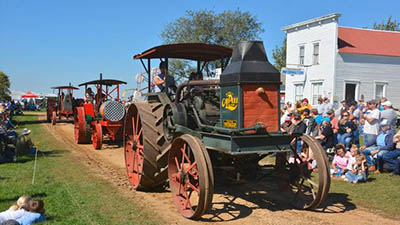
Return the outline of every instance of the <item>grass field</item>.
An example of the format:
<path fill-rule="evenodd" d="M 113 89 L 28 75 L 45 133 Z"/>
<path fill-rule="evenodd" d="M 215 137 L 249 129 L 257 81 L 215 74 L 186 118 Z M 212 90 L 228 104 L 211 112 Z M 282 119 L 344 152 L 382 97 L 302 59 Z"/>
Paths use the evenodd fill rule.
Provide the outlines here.
<path fill-rule="evenodd" d="M 107 182 L 95 176 L 83 165 L 79 161 L 74 155 L 59 142 L 55 140 L 47 130 L 39 124 L 34 123 L 29 125 L 23 126 L 32 130 L 31 136 L 34 141 L 40 142 L 35 182 L 32 186 L 32 180 L 34 161 L 34 157 L 24 157 L 17 163 L 8 163 L 0 164 L 0 211 L 6 210 L 11 205 L 22 195 L 30 195 L 35 198 L 44 200 L 45 204 L 47 220 L 46 224 L 143 224 L 157 224 L 161 223 L 159 218 L 122 196 Z M 15 118 L 20 121 L 32 121 L 37 120 L 37 116 L 33 114 L 25 114 L 27 115 Z"/>
<path fill-rule="evenodd" d="M 355 184 L 342 181 L 338 180 L 333 180 L 331 187 L 330 192 L 343 193 L 348 194 L 350 200 L 357 205 L 359 205 L 372 210 L 378 210 L 389 216 L 400 218 L 400 197 L 397 196 L 400 192 L 400 176 L 392 177 L 387 173 L 379 174 L 373 174 L 373 173 L 369 175 L 368 182 L 364 183 Z M 362 136 L 360 138 L 360 144 L 363 145 L 364 143 Z"/>
<path fill-rule="evenodd" d="M 347 194 L 348 199 L 357 206 L 361 206 L 369 209 L 373 211 L 379 211 L 383 214 L 391 217 L 400 218 L 400 199 L 399 195 L 400 191 L 400 177 L 391 177 L 386 173 L 382 174 L 373 174 L 369 176 L 369 182 L 356 184 L 344 182 L 344 181 L 333 180 L 331 186 L 330 193 L 339 193 L 343 193 Z"/>

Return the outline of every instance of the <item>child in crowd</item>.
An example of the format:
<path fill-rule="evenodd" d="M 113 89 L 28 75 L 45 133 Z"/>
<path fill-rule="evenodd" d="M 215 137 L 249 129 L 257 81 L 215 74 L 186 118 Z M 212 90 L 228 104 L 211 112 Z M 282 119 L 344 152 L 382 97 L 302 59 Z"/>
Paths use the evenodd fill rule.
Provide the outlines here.
<path fill-rule="evenodd" d="M 366 182 L 367 180 L 366 160 L 364 156 L 365 155 L 359 154 L 355 156 L 355 163 L 352 167 L 346 174 L 346 180 L 351 183 Z"/>
<path fill-rule="evenodd" d="M 307 168 L 308 170 L 312 170 L 316 168 L 317 166 L 316 160 L 314 158 L 312 150 L 308 146 L 308 145 L 304 143 L 301 147 L 302 152 L 299 154 L 300 158 L 303 162 L 307 162 Z"/>
<path fill-rule="evenodd" d="M 311 116 L 310 113 L 311 112 L 310 109 L 306 108 L 302 111 L 302 116 L 304 117 L 303 122 L 306 126 L 306 131 L 305 133 L 309 135 L 312 135 L 315 127 L 315 124 L 314 117 Z"/>
<path fill-rule="evenodd" d="M 347 166 L 351 155 L 348 151 L 347 153 L 345 146 L 342 144 L 337 144 L 335 147 L 335 151 L 336 153 L 332 162 L 331 169 L 331 175 L 334 177 L 340 177 L 345 178 L 345 174 L 347 170 Z"/>
<path fill-rule="evenodd" d="M 349 160 L 348 162 L 347 169 L 350 170 L 352 169 L 356 162 L 355 156 L 356 157 L 359 153 L 360 155 L 360 152 L 356 145 L 353 144 L 349 150 L 350 154 Z"/>

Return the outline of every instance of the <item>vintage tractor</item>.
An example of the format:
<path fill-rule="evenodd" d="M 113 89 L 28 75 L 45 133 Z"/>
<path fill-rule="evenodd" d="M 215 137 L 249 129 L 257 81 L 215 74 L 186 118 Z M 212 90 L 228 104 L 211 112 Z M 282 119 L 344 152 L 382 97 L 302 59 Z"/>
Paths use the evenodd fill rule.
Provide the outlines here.
<path fill-rule="evenodd" d="M 102 79 L 102 74 L 100 74 L 100 79 L 83 83 L 78 86 L 85 86 L 85 102 L 81 106 L 77 107 L 74 119 L 74 135 L 76 143 L 80 144 L 92 142 L 94 149 L 102 149 L 104 135 L 114 142 L 122 140 L 122 128 L 125 115 L 125 108 L 120 101 L 119 89 L 121 84 L 126 84 L 126 82 L 117 80 L 107 79 Z M 87 87 L 92 84 L 96 91 L 92 92 L 90 87 Z"/>
<path fill-rule="evenodd" d="M 165 45 L 152 48 L 133 57 L 142 61 L 147 58 L 147 70 L 150 79 L 150 59 L 162 59 L 168 66 L 168 58 L 188 59 L 197 61 L 197 69 L 200 73 L 206 63 L 217 62 L 223 71 L 218 80 L 195 80 L 183 82 L 174 93 L 168 92 L 168 84 L 164 92 L 144 94 L 146 100 L 133 103 L 129 106 L 125 120 L 124 142 L 125 159 L 128 178 L 136 189 L 149 190 L 159 188 L 168 180 L 173 199 L 179 212 L 186 218 L 198 219 L 211 208 L 214 188 L 214 173 L 217 169 L 216 165 L 222 168 L 228 166 L 233 167 L 244 176 L 253 176 L 250 166 L 262 169 L 258 161 L 268 156 L 275 156 L 274 173 L 279 189 L 288 193 L 294 206 L 304 209 L 312 209 L 319 206 L 326 199 L 330 185 L 330 180 L 327 157 L 318 141 L 307 135 L 299 134 L 289 135 L 281 132 L 279 111 L 280 73 L 268 62 L 263 43 L 242 41 L 237 44 L 234 50 L 220 46 L 194 43 Z M 302 146 L 299 150 L 297 142 Z"/>
<path fill-rule="evenodd" d="M 76 90 L 80 90 L 77 88 L 70 85 L 68 86 L 64 86 L 52 87 L 52 89 L 58 90 L 58 92 L 57 97 L 48 97 L 47 100 L 47 121 L 48 121 L 52 123 L 52 125 L 55 125 L 57 121 L 57 117 L 60 120 L 64 118 L 67 120 L 71 117 L 72 118 L 74 114 L 74 108 L 77 102 L 74 98 L 73 95 L 73 91 Z"/>

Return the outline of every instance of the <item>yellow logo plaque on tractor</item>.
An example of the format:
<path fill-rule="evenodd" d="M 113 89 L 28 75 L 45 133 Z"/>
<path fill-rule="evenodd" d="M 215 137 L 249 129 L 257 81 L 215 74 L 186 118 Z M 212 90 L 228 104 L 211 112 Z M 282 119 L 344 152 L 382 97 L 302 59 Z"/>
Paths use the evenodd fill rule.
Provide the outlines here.
<path fill-rule="evenodd" d="M 235 120 L 224 120 L 223 122 L 223 126 L 227 128 L 237 128 L 237 121 Z"/>
<path fill-rule="evenodd" d="M 226 93 L 226 98 L 223 98 L 221 102 L 222 107 L 231 111 L 237 110 L 236 109 L 238 105 L 238 97 L 234 97 L 232 91 L 231 93 L 230 91 Z"/>

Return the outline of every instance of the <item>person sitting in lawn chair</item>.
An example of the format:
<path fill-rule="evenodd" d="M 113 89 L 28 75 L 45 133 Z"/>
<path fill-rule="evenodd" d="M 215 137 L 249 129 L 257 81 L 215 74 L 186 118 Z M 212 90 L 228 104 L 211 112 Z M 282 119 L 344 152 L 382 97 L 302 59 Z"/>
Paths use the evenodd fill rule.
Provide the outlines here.
<path fill-rule="evenodd" d="M 382 156 L 386 153 L 394 149 L 395 145 L 394 141 L 393 143 L 393 138 L 395 134 L 395 132 L 391 127 L 390 122 L 389 124 L 387 120 L 382 120 L 381 125 L 380 123 L 381 129 L 381 130 L 376 140 L 376 145 L 374 145 L 367 147 L 365 145 L 360 147 L 361 150 L 365 157 L 367 161 L 367 164 L 369 168 L 369 171 L 375 171 L 375 173 L 379 173 L 382 171 L 383 167 L 383 161 Z M 374 158 L 375 154 L 377 157 L 375 158 L 377 158 L 375 162 L 374 163 Z M 376 162 L 377 167 L 376 169 L 375 164 Z"/>
<path fill-rule="evenodd" d="M 396 145 L 395 144 L 395 149 L 387 152 L 388 153 L 383 154 L 382 158 L 384 163 L 388 165 L 387 166 L 393 170 L 390 175 L 391 176 L 400 176 L 400 130 L 393 138 L 393 140 Z"/>

